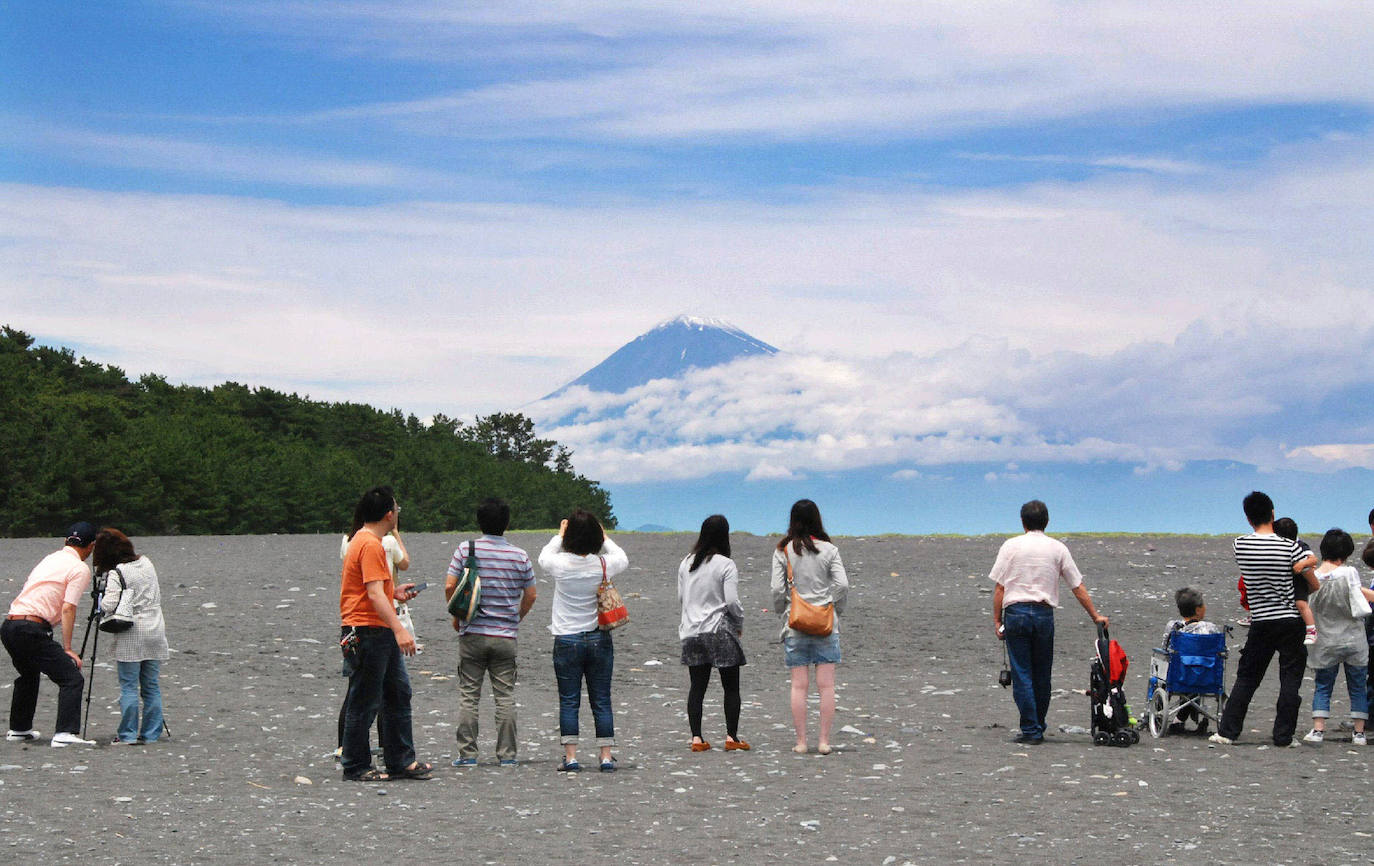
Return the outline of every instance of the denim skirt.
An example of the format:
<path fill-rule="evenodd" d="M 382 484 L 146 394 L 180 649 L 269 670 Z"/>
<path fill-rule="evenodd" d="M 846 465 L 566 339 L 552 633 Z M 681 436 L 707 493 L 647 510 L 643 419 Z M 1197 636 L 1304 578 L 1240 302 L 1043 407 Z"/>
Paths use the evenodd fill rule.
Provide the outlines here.
<path fill-rule="evenodd" d="M 834 632 L 824 637 L 811 636 L 795 632 L 784 637 L 783 642 L 786 667 L 790 668 L 820 664 L 837 664 L 841 662 L 841 651 L 838 633 Z"/>

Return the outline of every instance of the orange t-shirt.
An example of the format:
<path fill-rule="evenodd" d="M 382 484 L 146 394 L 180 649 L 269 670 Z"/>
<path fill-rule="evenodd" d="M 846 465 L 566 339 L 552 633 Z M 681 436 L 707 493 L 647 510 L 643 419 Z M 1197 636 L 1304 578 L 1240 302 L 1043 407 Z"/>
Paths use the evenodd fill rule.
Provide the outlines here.
<path fill-rule="evenodd" d="M 343 559 L 340 598 L 341 621 L 344 626 L 373 626 L 386 627 L 386 623 L 375 610 L 367 594 L 366 584 L 376 581 L 384 581 L 384 591 L 388 599 L 394 597 L 394 584 L 383 544 L 377 536 L 366 529 L 360 529 L 349 543 Z"/>

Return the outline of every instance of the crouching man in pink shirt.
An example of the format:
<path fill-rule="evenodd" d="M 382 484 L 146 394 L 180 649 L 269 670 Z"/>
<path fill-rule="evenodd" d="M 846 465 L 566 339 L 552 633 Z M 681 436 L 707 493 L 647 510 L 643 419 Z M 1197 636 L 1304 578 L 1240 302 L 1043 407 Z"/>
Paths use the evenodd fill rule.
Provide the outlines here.
<path fill-rule="evenodd" d="M 77 607 L 90 585 L 92 575 L 88 560 L 98 529 L 88 522 L 78 522 L 70 528 L 64 548 L 45 557 L 32 571 L 0 627 L 0 640 L 9 654 L 19 675 L 14 681 L 7 741 L 37 740 L 40 733 L 32 728 L 42 673 L 59 686 L 56 730 L 50 745 L 58 747 L 74 744 L 94 745 L 80 737 L 80 698 L 84 682 L 79 655 L 71 649 Z M 61 626 L 62 644 L 54 640 L 54 628 Z"/>

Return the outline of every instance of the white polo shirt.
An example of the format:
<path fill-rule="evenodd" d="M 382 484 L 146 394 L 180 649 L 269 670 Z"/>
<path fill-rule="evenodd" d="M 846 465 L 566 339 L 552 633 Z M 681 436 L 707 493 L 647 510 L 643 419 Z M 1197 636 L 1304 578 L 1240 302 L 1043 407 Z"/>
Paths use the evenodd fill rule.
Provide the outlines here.
<path fill-rule="evenodd" d="M 1067 547 L 1061 542 L 1047 536 L 1042 531 L 1029 531 L 1022 535 L 1008 539 L 1001 547 L 988 578 L 1004 587 L 1003 607 L 1022 602 L 1040 602 L 1059 607 L 1059 586 L 1061 582 L 1071 590 L 1082 584 L 1082 577 Z"/>

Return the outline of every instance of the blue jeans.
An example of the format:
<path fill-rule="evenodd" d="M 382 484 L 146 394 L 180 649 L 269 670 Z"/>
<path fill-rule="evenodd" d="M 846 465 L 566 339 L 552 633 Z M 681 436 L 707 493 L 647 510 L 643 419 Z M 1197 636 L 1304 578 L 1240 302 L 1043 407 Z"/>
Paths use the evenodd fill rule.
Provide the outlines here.
<path fill-rule="evenodd" d="M 1366 689 L 1366 680 L 1368 673 L 1368 666 L 1359 666 L 1346 663 L 1344 665 L 1352 719 L 1369 719 L 1369 707 Z M 1330 714 L 1331 699 L 1341 663 L 1330 667 L 1315 670 L 1315 686 L 1312 704 L 1312 714 L 1314 718 L 1328 718 Z"/>
<path fill-rule="evenodd" d="M 560 742 L 565 745 L 578 743 L 582 679 L 586 680 L 588 701 L 593 715 L 597 746 L 614 746 L 614 724 L 610 693 L 614 659 L 613 643 L 609 632 L 594 630 L 577 634 L 555 636 L 553 652 L 554 667 L 559 693 L 559 712 Z"/>
<path fill-rule="evenodd" d="M 370 729 L 380 713 L 384 721 L 379 731 L 385 767 L 388 773 L 400 772 L 416 761 L 412 733 L 411 700 L 412 692 L 405 664 L 394 635 L 386 627 L 357 627 L 359 643 L 344 704 L 344 728 L 341 765 L 345 777 L 359 775 L 371 768 Z"/>
<path fill-rule="evenodd" d="M 132 742 L 140 739 L 148 743 L 155 742 L 160 736 L 163 725 L 163 713 L 159 682 L 160 660 L 144 660 L 131 662 L 118 661 L 117 666 L 120 688 L 120 700 L 121 718 L 118 728 L 118 736 L 121 741 Z M 140 697 L 142 704 L 142 723 L 140 726 Z"/>
<path fill-rule="evenodd" d="M 1012 678 L 1013 697 L 1020 715 L 1020 732 L 1029 737 L 1043 737 L 1046 729 L 1045 720 L 1050 698 L 1054 639 L 1054 612 L 1051 606 L 1026 602 L 1007 605 L 1003 611 L 1004 634 Z"/>

